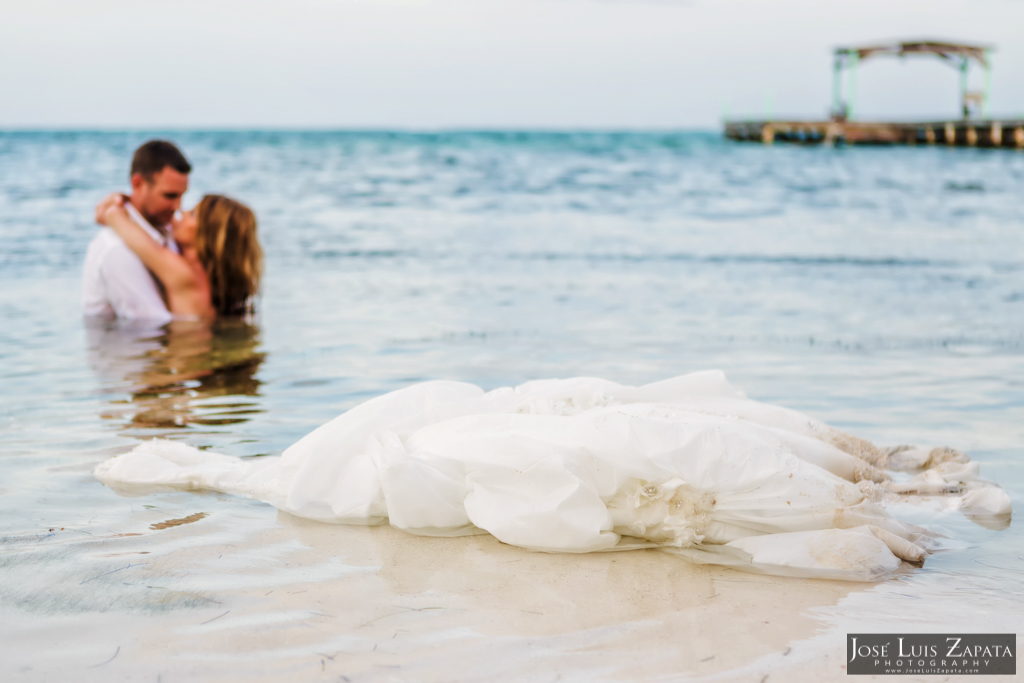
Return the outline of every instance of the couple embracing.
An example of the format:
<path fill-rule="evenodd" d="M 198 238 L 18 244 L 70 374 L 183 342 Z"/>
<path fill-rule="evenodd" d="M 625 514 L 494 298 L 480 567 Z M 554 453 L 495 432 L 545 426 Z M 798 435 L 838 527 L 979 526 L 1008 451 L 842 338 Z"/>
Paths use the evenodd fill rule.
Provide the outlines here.
<path fill-rule="evenodd" d="M 262 251 L 256 235 L 256 217 L 247 206 L 222 195 L 205 195 L 192 210 L 180 211 L 182 198 L 187 190 L 191 166 L 183 155 L 170 141 L 152 140 L 139 147 L 133 157 L 130 174 L 131 195 L 111 194 L 96 207 L 96 221 L 105 227 L 94 237 L 87 251 L 83 280 L 83 312 L 88 316 L 142 321 L 162 325 L 174 319 L 208 320 L 250 314 L 253 309 L 262 271 Z"/>

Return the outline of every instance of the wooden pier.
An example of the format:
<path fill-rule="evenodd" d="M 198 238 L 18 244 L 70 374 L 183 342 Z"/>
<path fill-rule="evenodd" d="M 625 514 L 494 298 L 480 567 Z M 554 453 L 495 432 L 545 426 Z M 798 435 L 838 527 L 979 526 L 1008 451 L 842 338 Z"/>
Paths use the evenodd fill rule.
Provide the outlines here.
<path fill-rule="evenodd" d="M 863 145 L 941 145 L 965 147 L 1006 148 L 1024 149 L 1024 120 L 1002 121 L 969 121 L 959 120 L 932 122 L 884 122 L 834 121 L 758 121 L 728 122 L 725 126 L 725 136 L 732 140 L 757 142 L 767 144 L 778 142 L 804 144 Z"/>
<path fill-rule="evenodd" d="M 991 69 L 990 46 L 955 43 L 931 40 L 916 40 L 889 44 L 837 48 L 834 55 L 832 119 L 823 121 L 773 120 L 726 122 L 724 135 L 731 140 L 757 142 L 768 144 L 779 142 L 806 144 L 891 145 L 942 145 L 964 147 L 1007 148 L 1024 149 L 1024 119 L 1000 120 L 987 114 L 989 73 Z M 856 96 L 856 74 L 861 61 L 882 56 L 906 57 L 924 55 L 938 58 L 958 69 L 960 85 L 960 118 L 926 122 L 879 122 L 861 121 L 854 116 Z M 969 91 L 969 69 L 972 64 L 984 68 L 986 85 L 982 91 Z"/>

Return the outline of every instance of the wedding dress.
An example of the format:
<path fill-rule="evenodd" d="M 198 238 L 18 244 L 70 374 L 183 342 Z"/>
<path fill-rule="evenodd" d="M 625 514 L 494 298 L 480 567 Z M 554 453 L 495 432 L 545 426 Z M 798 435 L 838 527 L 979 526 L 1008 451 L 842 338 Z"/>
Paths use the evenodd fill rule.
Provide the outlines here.
<path fill-rule="evenodd" d="M 98 465 L 95 475 L 111 486 L 168 486 L 215 490 L 262 500 L 292 514 L 324 522 L 391 525 L 415 534 L 447 536 L 488 532 L 504 543 L 539 551 L 582 552 L 656 548 L 698 563 L 720 564 L 769 574 L 877 581 L 907 562 L 918 563 L 943 543 L 939 536 L 895 518 L 884 508 L 888 502 L 929 497 L 970 514 L 1008 517 L 1012 510 L 1005 491 L 979 478 L 976 464 L 955 450 L 901 447 L 885 451 L 795 411 L 749 400 L 718 372 L 707 370 L 635 388 L 593 378 L 536 381 L 486 392 L 468 383 L 437 381 L 421 383 L 369 400 L 310 433 L 277 458 L 241 459 L 198 450 L 176 442 L 153 440 Z M 885 468 L 918 471 L 917 476 L 895 485 Z"/>

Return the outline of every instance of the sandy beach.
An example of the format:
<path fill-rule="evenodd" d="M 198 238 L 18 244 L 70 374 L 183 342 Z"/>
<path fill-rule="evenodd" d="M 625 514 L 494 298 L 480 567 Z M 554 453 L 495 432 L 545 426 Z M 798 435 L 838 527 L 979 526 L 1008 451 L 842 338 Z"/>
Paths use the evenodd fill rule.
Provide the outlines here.
<path fill-rule="evenodd" d="M 193 521 L 165 520 L 159 501 L 148 509 L 132 498 L 135 511 L 119 525 L 92 529 L 88 542 L 67 529 L 38 539 L 60 554 L 63 536 L 74 535 L 86 562 L 61 576 L 47 576 L 44 568 L 25 568 L 24 611 L 5 613 L 0 631 L 5 653 L 0 669 L 7 680 L 144 681 L 587 681 L 845 681 L 845 632 L 871 631 L 928 632 L 944 615 L 925 587 L 897 579 L 878 584 L 772 577 L 689 563 L 653 550 L 587 554 L 545 554 L 503 545 L 488 535 L 445 539 L 413 536 L 386 526 L 356 527 L 311 522 L 247 501 L 195 494 Z M 1013 605 L 1003 604 L 1003 622 L 978 602 L 955 619 L 959 629 L 1014 629 Z"/>

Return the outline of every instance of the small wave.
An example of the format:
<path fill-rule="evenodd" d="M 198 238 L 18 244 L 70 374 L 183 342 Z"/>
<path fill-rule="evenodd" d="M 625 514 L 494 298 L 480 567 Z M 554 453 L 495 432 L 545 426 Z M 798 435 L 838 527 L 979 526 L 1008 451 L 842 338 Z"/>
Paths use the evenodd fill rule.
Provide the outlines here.
<path fill-rule="evenodd" d="M 956 261 L 947 261 L 890 257 L 830 256 L 778 255 L 743 254 L 716 254 L 704 255 L 685 253 L 646 254 L 610 253 L 527 252 L 529 253 L 511 253 L 506 256 L 511 260 L 586 261 L 656 262 L 728 263 L 775 264 L 819 266 L 892 267 L 947 267 L 959 265 Z"/>
<path fill-rule="evenodd" d="M 983 184 L 979 182 L 966 182 L 962 183 L 952 182 L 948 182 L 944 185 L 944 189 L 948 191 L 961 192 L 984 192 L 985 188 Z"/>
<path fill-rule="evenodd" d="M 418 255 L 418 252 L 411 250 L 379 249 L 380 250 L 361 250 L 357 249 L 349 250 L 338 250 L 324 249 L 310 252 L 309 256 L 315 259 L 345 259 L 349 258 L 356 259 L 366 258 L 367 259 L 384 259 L 414 256 Z"/>

